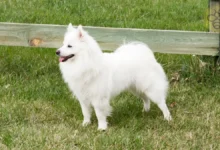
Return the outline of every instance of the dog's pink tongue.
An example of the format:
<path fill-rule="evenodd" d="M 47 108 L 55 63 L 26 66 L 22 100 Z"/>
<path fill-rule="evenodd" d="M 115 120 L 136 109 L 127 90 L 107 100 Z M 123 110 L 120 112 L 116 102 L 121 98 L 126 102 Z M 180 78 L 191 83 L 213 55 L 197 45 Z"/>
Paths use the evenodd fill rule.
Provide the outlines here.
<path fill-rule="evenodd" d="M 63 57 L 59 57 L 59 62 L 61 62 L 65 59 Z"/>

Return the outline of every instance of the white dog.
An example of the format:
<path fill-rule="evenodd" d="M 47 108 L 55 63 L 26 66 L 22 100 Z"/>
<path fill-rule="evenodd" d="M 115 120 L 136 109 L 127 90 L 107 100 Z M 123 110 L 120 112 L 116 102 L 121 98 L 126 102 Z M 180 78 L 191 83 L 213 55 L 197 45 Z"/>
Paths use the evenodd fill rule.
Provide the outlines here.
<path fill-rule="evenodd" d="M 135 42 L 123 45 L 117 49 L 114 53 L 103 53 L 98 44 L 86 31 L 84 31 L 81 25 L 76 29 L 70 23 L 64 38 L 63 46 L 56 51 L 56 54 L 59 55 L 60 67 L 64 81 L 67 83 L 70 89 L 77 98 L 79 100 L 84 118 L 83 122 L 83 126 L 90 124 L 91 112 L 91 106 L 93 106 L 98 120 L 98 130 L 107 130 L 107 118 L 111 113 L 110 99 L 114 96 L 127 89 L 139 96 L 143 99 L 144 107 L 145 112 L 150 110 L 150 100 L 158 105 L 167 121 L 171 120 L 171 116 L 166 104 L 166 97 L 168 86 L 167 78 L 162 67 L 156 60 L 153 53 L 146 44 Z"/>

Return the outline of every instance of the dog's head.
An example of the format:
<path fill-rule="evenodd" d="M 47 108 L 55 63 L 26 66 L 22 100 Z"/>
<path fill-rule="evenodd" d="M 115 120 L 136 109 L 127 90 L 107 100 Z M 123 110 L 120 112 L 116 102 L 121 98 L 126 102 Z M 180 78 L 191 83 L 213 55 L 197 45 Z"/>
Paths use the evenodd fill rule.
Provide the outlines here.
<path fill-rule="evenodd" d="M 68 26 L 67 31 L 64 37 L 63 46 L 59 48 L 56 52 L 56 53 L 59 57 L 59 61 L 62 62 L 64 62 L 74 60 L 75 57 L 81 53 L 86 50 L 87 43 L 86 40 L 88 39 L 86 39 L 88 35 L 87 32 L 84 31 L 81 25 L 78 26 L 78 28 L 74 28 L 71 23 Z"/>

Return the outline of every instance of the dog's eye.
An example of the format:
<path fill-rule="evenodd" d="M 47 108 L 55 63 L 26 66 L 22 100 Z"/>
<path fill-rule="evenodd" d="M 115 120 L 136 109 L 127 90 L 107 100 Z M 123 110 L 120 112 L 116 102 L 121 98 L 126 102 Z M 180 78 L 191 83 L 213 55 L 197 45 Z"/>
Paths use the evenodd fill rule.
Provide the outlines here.
<path fill-rule="evenodd" d="M 68 44 L 68 48 L 71 48 L 73 46 L 69 45 Z"/>

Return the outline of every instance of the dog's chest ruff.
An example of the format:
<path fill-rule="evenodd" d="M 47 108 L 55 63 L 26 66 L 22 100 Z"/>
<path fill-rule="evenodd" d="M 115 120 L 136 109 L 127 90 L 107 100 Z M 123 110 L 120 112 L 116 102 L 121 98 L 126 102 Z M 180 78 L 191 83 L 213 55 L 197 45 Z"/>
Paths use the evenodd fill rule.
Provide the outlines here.
<path fill-rule="evenodd" d="M 94 71 L 90 70 L 83 72 L 78 71 L 80 70 L 76 70 L 72 69 L 73 67 L 70 68 L 66 66 L 62 65 L 61 64 L 60 69 L 64 80 L 68 85 L 68 86 L 73 93 L 79 100 L 82 99 L 88 99 L 95 96 L 98 86 L 98 84 L 95 84 L 95 79 L 96 81 L 97 73 Z"/>

